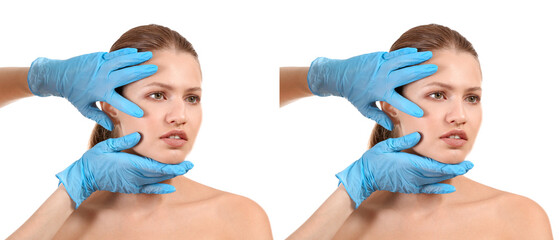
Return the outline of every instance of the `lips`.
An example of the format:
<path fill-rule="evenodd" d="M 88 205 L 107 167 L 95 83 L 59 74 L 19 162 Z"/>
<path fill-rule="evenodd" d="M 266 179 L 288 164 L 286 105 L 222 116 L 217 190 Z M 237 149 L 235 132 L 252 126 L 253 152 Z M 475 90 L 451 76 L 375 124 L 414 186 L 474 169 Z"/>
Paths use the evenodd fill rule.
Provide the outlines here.
<path fill-rule="evenodd" d="M 188 138 L 185 132 L 181 130 L 173 130 L 166 133 L 159 138 L 172 147 L 179 148 L 177 147 L 182 147 L 188 140 Z"/>
<path fill-rule="evenodd" d="M 452 147 L 456 148 L 461 147 L 466 144 L 466 143 L 468 139 L 467 135 L 464 130 L 456 129 L 457 130 L 452 130 L 442 135 L 440 138 L 442 140 L 446 143 Z"/>

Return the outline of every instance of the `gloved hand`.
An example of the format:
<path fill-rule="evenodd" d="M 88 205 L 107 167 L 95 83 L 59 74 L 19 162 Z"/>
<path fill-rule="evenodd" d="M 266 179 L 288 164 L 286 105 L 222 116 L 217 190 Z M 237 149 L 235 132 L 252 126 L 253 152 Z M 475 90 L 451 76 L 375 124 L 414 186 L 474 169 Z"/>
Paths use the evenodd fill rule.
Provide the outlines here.
<path fill-rule="evenodd" d="M 109 139 L 99 143 L 89 150 L 78 160 L 63 171 L 56 175 L 65 188 L 71 198 L 76 203 L 76 208 L 95 191 L 101 190 L 106 191 L 126 193 L 135 193 L 162 194 L 174 192 L 176 189 L 171 185 L 160 183 L 159 182 L 184 174 L 190 170 L 193 166 L 192 162 L 186 161 L 179 164 L 164 164 L 148 158 L 126 153 L 120 151 L 133 147 L 138 143 L 141 137 L 139 133 L 136 132 L 120 138 Z"/>
<path fill-rule="evenodd" d="M 101 52 L 82 55 L 66 60 L 53 60 L 45 58 L 37 58 L 31 65 L 28 75 L 28 84 L 32 94 L 40 96 L 57 96 L 66 98 L 79 110 L 82 115 L 95 121 L 108 130 L 112 130 L 113 125 L 108 116 L 95 106 L 96 101 L 103 101 L 108 103 L 125 113 L 135 117 L 143 117 L 143 111 L 136 105 L 115 92 L 115 88 L 122 86 L 154 74 L 158 70 L 156 65 L 142 65 L 129 67 L 149 60 L 152 56 L 152 52 L 139 52 L 133 48 L 126 48 L 109 53 Z"/>
<path fill-rule="evenodd" d="M 376 101 L 383 101 L 412 116 L 419 117 L 423 116 L 423 111 L 415 104 L 395 92 L 395 88 L 426 77 L 437 71 L 437 66 L 432 64 L 412 66 L 423 62 L 433 57 L 431 52 L 419 52 L 414 48 L 405 48 L 390 52 L 379 52 L 361 55 L 345 60 L 334 60 L 326 58 L 318 58 L 313 61 L 309 69 L 307 80 L 309 88 L 313 94 L 321 96 L 328 96 L 332 95 L 346 98 L 365 116 L 375 121 L 387 129 L 392 130 L 393 125 L 388 116 L 375 105 Z"/>
<path fill-rule="evenodd" d="M 439 194 L 450 193 L 456 190 L 452 185 L 444 184 L 439 182 L 465 174 L 473 167 L 473 163 L 467 161 L 457 164 L 446 164 L 438 162 L 432 159 L 411 154 L 400 151 L 413 147 L 418 143 L 421 137 L 419 133 L 416 132 L 399 138 L 393 138 L 380 142 L 363 154 L 363 156 L 337 175 L 336 176 L 344 186 L 349 195 L 356 205 L 356 208 L 368 197 L 375 191 L 381 190 L 385 191 L 407 193 L 418 193 Z"/>

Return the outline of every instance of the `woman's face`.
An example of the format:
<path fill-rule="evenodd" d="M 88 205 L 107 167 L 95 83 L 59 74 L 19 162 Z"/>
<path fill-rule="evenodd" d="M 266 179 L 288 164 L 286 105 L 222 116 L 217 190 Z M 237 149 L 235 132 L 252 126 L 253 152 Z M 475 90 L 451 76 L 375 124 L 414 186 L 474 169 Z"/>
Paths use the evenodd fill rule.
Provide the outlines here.
<path fill-rule="evenodd" d="M 123 89 L 123 96 L 138 105 L 144 111 L 144 115 L 141 119 L 130 116 L 109 105 L 104 110 L 109 113 L 115 122 L 116 129 L 120 137 L 135 132 L 139 132 L 143 138 L 138 144 L 127 152 L 151 158 L 162 163 L 175 164 L 182 162 L 191 150 L 201 124 L 202 116 L 202 111 L 200 103 L 201 93 L 201 71 L 198 63 L 194 56 L 186 52 L 168 49 L 153 51 L 153 57 L 144 64 L 154 64 L 158 66 L 158 71 L 151 76 L 127 85 Z"/>
<path fill-rule="evenodd" d="M 440 162 L 454 164 L 462 162 L 472 148 L 482 121 L 481 94 L 481 85 L 482 77 L 479 63 L 473 55 L 464 51 L 448 50 L 435 50 L 430 60 L 424 63 L 434 64 L 438 65 L 438 71 L 433 75 L 406 85 L 403 89 L 403 95 L 423 109 L 425 115 L 420 118 L 415 118 L 389 106 L 392 118 L 396 121 L 395 125 L 401 136 L 418 131 L 422 136 L 421 141 L 409 152 L 432 158 Z"/>

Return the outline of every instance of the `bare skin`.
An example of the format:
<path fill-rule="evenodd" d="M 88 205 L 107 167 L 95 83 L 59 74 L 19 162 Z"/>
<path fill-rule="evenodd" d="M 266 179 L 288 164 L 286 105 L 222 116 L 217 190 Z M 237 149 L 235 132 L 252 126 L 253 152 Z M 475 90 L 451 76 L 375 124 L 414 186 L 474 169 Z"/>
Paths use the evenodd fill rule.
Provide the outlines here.
<path fill-rule="evenodd" d="M 56 235 L 54 239 L 213 239 L 272 239 L 269 221 L 263 209 L 250 199 L 211 188 L 193 181 L 182 176 L 163 182 L 176 187 L 177 191 L 170 194 L 161 195 L 112 193 L 104 191 L 97 192 L 85 201 L 69 218 Z"/>
<path fill-rule="evenodd" d="M 58 188 L 54 192 L 24 224 L 6 239 L 52 239 L 57 230 L 63 225 L 66 220 L 73 212 L 75 208 L 75 204 L 71 199 L 61 183 Z"/>
<path fill-rule="evenodd" d="M 9 67 L 5 68 L 0 68 L 0 90 L 3 94 L 0 94 L 0 108 L 18 99 L 33 96 L 28 86 L 27 79 L 28 67 Z"/>
<path fill-rule="evenodd" d="M 280 107 L 282 107 L 301 98 L 308 97 L 313 95 L 308 87 L 307 78 L 307 74 L 310 67 L 280 67 Z"/>
<path fill-rule="evenodd" d="M 550 224 L 545 212 L 538 204 L 528 198 L 494 189 L 471 180 L 465 177 L 460 176 L 446 182 L 456 187 L 457 191 L 453 193 L 440 195 L 391 193 L 385 191 L 377 192 L 366 200 L 348 219 L 333 239 L 552 239 Z"/>
<path fill-rule="evenodd" d="M 550 223 L 544 210 L 536 203 L 528 198 L 494 189 L 471 180 L 462 175 L 442 182 L 453 185 L 456 189 L 455 193 L 437 195 L 392 193 L 383 191 L 374 193 L 355 210 L 336 234 L 334 239 L 552 239 Z M 482 120 L 481 95 L 481 72 L 478 60 L 470 53 L 454 49 L 433 50 L 433 57 L 425 63 L 435 63 L 439 68 L 435 74 L 404 86 L 402 95 L 417 104 L 424 110 L 423 118 L 415 118 L 405 114 L 386 103 L 381 103 L 382 108 L 395 124 L 393 135 L 397 137 L 415 131 L 422 133 L 422 141 L 408 151 L 438 160 L 444 163 L 455 163 L 462 162 L 473 147 Z M 459 138 L 460 145 L 448 140 L 450 129 L 453 136 Z"/>

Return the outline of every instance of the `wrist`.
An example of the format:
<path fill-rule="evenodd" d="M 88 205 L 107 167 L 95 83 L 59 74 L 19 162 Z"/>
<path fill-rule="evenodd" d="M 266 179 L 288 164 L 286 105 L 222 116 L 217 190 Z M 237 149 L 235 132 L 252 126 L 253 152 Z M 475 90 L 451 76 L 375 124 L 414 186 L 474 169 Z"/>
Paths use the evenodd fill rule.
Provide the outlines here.
<path fill-rule="evenodd" d="M 34 60 L 30 66 L 27 77 L 27 80 L 29 89 L 34 95 L 43 97 L 52 96 L 62 96 L 56 90 L 57 83 L 56 85 L 53 80 L 48 78 L 49 70 L 49 65 L 51 65 L 58 60 L 53 60 L 46 58 L 41 57 Z M 54 79 L 55 81 L 59 79 Z"/>
<path fill-rule="evenodd" d="M 64 188 L 68 195 L 74 203 L 75 208 L 77 209 L 81 203 L 91 195 L 92 191 L 89 191 L 87 186 L 88 185 L 84 184 L 85 178 L 82 174 L 82 170 L 80 164 L 80 160 L 78 160 L 60 173 L 56 174 L 56 176 L 59 180 L 59 189 L 61 185 Z"/>
<path fill-rule="evenodd" d="M 311 64 L 308 71 L 307 76 L 307 81 L 308 87 L 313 94 L 319 96 L 329 96 L 333 95 L 337 96 L 341 95 L 336 90 L 336 77 L 329 78 L 329 74 L 331 74 L 331 64 L 334 60 L 322 57 L 318 57 Z"/>
<path fill-rule="evenodd" d="M 67 191 L 63 184 L 58 183 L 60 184 L 55 192 L 60 192 L 58 193 L 62 195 L 67 197 L 65 198 L 68 206 L 70 206 L 70 207 L 72 211 L 77 208 L 75 203 L 70 196 Z"/>

